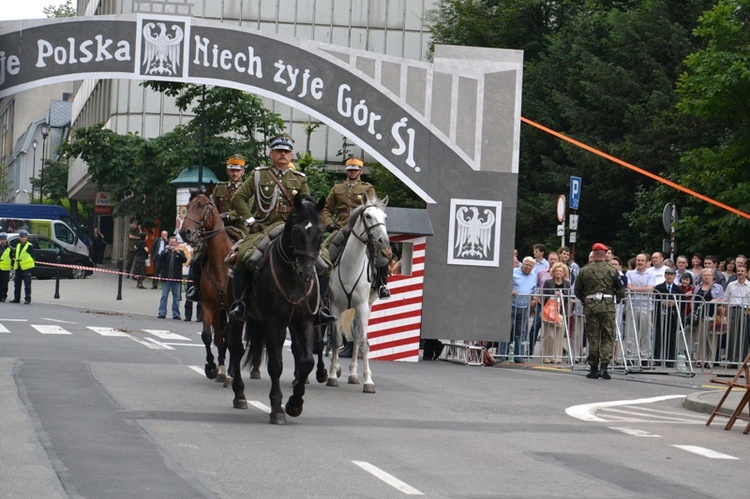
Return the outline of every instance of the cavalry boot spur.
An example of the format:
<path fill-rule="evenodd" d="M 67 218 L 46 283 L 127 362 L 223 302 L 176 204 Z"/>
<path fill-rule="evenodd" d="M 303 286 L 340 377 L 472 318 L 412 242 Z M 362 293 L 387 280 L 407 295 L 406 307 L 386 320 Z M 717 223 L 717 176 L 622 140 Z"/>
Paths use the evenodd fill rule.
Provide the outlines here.
<path fill-rule="evenodd" d="M 589 374 L 586 375 L 587 378 L 592 379 L 598 379 L 599 377 L 599 371 L 598 366 L 594 365 L 591 365 Z"/>
<path fill-rule="evenodd" d="M 610 380 L 611 378 L 610 374 L 608 372 L 608 364 L 602 364 L 598 374 L 600 378 L 607 380 Z"/>

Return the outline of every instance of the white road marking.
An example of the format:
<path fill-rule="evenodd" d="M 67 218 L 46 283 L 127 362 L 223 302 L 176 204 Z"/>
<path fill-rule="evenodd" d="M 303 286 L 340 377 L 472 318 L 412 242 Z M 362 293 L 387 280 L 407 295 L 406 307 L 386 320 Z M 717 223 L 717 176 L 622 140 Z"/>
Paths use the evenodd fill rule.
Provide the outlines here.
<path fill-rule="evenodd" d="M 639 437 L 661 438 L 661 435 L 649 433 L 645 431 L 641 430 L 625 428 L 617 427 L 608 427 L 611 429 L 629 435 Z"/>
<path fill-rule="evenodd" d="M 58 326 L 52 325 L 32 325 L 32 327 L 38 331 L 43 334 L 54 335 L 68 335 L 73 334 Z"/>
<path fill-rule="evenodd" d="M 0 333 L 10 333 L 10 332 L 4 325 L 0 324 Z"/>
<path fill-rule="evenodd" d="M 196 366 L 190 365 L 192 366 L 187 366 L 202 376 L 206 375 L 205 374 L 203 369 L 198 366 Z"/>
<path fill-rule="evenodd" d="M 258 409 L 268 414 L 272 413 L 270 407 L 266 406 L 266 405 L 258 401 L 247 400 L 248 404 L 253 406 Z"/>
<path fill-rule="evenodd" d="M 55 322 L 67 324 L 78 324 L 77 322 L 67 321 L 51 318 L 41 318 L 41 319 L 53 322 Z"/>
<path fill-rule="evenodd" d="M 382 481 L 402 492 L 408 495 L 424 495 L 422 492 L 414 488 L 386 472 L 367 462 L 361 461 L 352 461 L 353 463 Z"/>
<path fill-rule="evenodd" d="M 669 395 L 664 396 L 631 400 L 625 400 L 584 404 L 568 407 L 565 411 L 567 415 L 583 421 L 606 422 L 607 421 L 594 415 L 598 410 L 606 408 L 639 404 L 644 404 L 687 397 L 684 395 Z"/>
<path fill-rule="evenodd" d="M 162 349 L 173 350 L 175 349 L 166 344 L 153 339 L 154 338 L 145 338 L 145 341 L 150 342 L 156 345 Z"/>
<path fill-rule="evenodd" d="M 674 447 L 705 457 L 713 459 L 739 460 L 739 458 L 729 455 L 721 453 L 705 448 L 697 446 L 689 445 L 671 445 Z"/>
<path fill-rule="evenodd" d="M 637 408 L 633 408 L 633 410 L 627 410 L 611 408 L 606 408 L 600 411 L 606 415 L 608 420 L 615 419 L 619 421 L 636 422 L 664 423 L 683 424 L 705 424 L 705 418 L 701 417 L 700 420 L 696 419 L 688 419 L 677 413 L 673 416 L 663 416 L 655 414 L 649 414 L 645 409 L 642 411 Z M 622 414 L 634 416 L 640 416 L 637 418 L 631 418 L 614 416 L 610 416 L 610 413 Z"/>
<path fill-rule="evenodd" d="M 112 337 L 129 337 L 129 335 L 124 332 L 117 330 L 113 328 L 101 327 L 92 327 L 90 326 L 87 328 L 103 336 Z"/>
<path fill-rule="evenodd" d="M 167 330 L 162 330 L 144 329 L 144 331 L 153 335 L 163 340 L 191 341 L 190 339 L 179 334 L 177 334 Z"/>

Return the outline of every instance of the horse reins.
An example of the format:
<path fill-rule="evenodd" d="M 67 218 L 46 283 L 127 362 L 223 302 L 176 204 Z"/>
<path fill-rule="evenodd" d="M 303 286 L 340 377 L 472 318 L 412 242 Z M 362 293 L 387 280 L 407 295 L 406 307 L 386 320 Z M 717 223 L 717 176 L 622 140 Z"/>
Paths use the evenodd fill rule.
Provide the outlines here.
<path fill-rule="evenodd" d="M 206 206 L 206 210 L 202 220 L 199 221 L 186 215 L 185 220 L 189 220 L 195 223 L 199 229 L 197 244 L 202 244 L 215 236 L 227 230 L 220 217 L 218 218 L 222 226 L 218 229 L 214 229 L 208 230 L 204 227 L 209 220 L 214 218 L 214 210 L 216 206 L 211 199 Z M 220 298 L 224 295 L 223 291 L 224 286 L 220 282 L 216 282 L 212 273 L 208 273 L 212 285 L 219 291 Z"/>
<path fill-rule="evenodd" d="M 307 291 L 298 299 L 293 301 L 289 297 L 279 281 L 274 263 L 274 256 L 277 252 L 280 253 L 283 261 L 296 267 L 297 264 L 296 259 L 290 260 L 281 247 L 283 245 L 277 242 L 281 239 L 281 237 L 272 241 L 272 246 L 270 254 L 270 259 L 269 263 L 271 267 L 272 276 L 275 284 L 282 297 L 291 305 L 290 313 L 287 322 L 291 321 L 293 315 L 296 307 L 304 300 L 307 305 L 307 311 L 312 315 L 317 314 L 321 304 L 321 300 L 319 286 L 319 281 L 316 272 L 314 281 L 311 282 Z M 310 309 L 307 299 L 311 294 L 313 287 L 317 287 L 317 293 L 318 299 L 314 310 Z M 309 252 L 298 250 L 294 250 L 295 255 L 302 254 L 302 255 L 311 256 Z"/>
<path fill-rule="evenodd" d="M 365 211 L 370 207 L 375 205 L 370 204 L 364 207 L 357 217 L 361 219 L 364 229 L 359 235 L 352 229 L 352 234 L 361 242 L 365 245 L 371 254 L 373 254 L 375 247 L 372 233 L 372 229 L 379 226 L 385 226 L 385 223 L 379 223 L 369 226 L 365 223 L 364 216 Z M 360 272 L 351 289 L 351 291 L 347 291 L 341 277 L 341 269 L 339 265 L 337 275 L 342 289 L 347 298 L 347 308 L 351 308 L 353 293 L 365 270 L 365 265 L 362 265 Z M 374 256 L 367 260 L 368 273 L 367 274 L 368 282 L 371 282 L 370 273 L 370 267 L 374 265 Z M 367 240 L 362 239 L 360 236 L 366 234 L 367 236 Z M 346 244 L 342 250 L 342 256 L 346 249 Z"/>

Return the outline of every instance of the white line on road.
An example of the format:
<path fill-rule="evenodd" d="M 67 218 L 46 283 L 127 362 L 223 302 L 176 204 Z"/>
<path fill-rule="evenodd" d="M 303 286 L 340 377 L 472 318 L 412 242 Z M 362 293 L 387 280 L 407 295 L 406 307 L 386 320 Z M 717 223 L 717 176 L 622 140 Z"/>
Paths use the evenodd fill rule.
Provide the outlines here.
<path fill-rule="evenodd" d="M 166 344 L 153 339 L 154 338 L 150 338 L 146 337 L 145 340 L 154 344 L 163 349 L 171 350 L 175 350 L 172 347 Z"/>
<path fill-rule="evenodd" d="M 625 428 L 617 427 L 608 427 L 611 429 L 629 435 L 639 437 L 661 438 L 661 435 L 654 434 L 641 430 Z"/>
<path fill-rule="evenodd" d="M 113 328 L 103 327 L 92 327 L 90 326 L 87 328 L 103 336 L 108 337 L 129 337 L 129 335 L 122 331 Z"/>
<path fill-rule="evenodd" d="M 248 404 L 253 406 L 258 409 L 268 414 L 272 413 L 270 407 L 266 406 L 266 405 L 258 401 L 247 400 Z"/>
<path fill-rule="evenodd" d="M 10 331 L 1 324 L 0 325 L 0 333 L 10 333 Z"/>
<path fill-rule="evenodd" d="M 626 400 L 594 403 L 571 406 L 564 411 L 570 416 L 583 421 L 605 422 L 606 420 L 595 416 L 596 411 L 604 408 L 631 405 L 651 403 L 679 398 L 685 398 L 685 395 L 670 395 L 664 396 L 631 400 Z"/>
<path fill-rule="evenodd" d="M 50 318 L 41 318 L 41 319 L 53 322 L 55 322 L 67 324 L 79 324 L 76 322 L 68 321 Z"/>
<path fill-rule="evenodd" d="M 192 366 L 187 366 L 192 370 L 193 370 L 202 376 L 206 375 L 205 374 L 203 369 L 198 366 L 196 366 L 190 365 Z"/>
<path fill-rule="evenodd" d="M 62 328 L 58 326 L 52 325 L 32 325 L 32 327 L 38 331 L 43 334 L 54 335 L 70 335 L 71 333 Z"/>
<path fill-rule="evenodd" d="M 353 463 L 382 481 L 402 492 L 408 495 L 424 495 L 422 492 L 414 488 L 386 472 L 367 462 L 361 461 L 352 461 Z"/>
<path fill-rule="evenodd" d="M 163 340 L 169 340 L 190 341 L 190 339 L 184 336 L 172 332 L 167 330 L 162 330 L 144 329 L 144 331 L 153 335 Z"/>
<path fill-rule="evenodd" d="M 714 451 L 709 449 L 697 446 L 689 445 L 674 445 L 672 446 L 705 457 L 713 459 L 718 459 L 739 460 L 739 458 L 725 454 Z"/>

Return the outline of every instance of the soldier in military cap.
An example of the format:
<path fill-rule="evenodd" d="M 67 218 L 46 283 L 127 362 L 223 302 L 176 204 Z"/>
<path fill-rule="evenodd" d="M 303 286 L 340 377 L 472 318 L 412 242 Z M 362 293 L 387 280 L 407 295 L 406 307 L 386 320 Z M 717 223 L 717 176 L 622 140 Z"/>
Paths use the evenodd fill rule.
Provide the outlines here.
<path fill-rule="evenodd" d="M 258 244 L 273 227 L 284 223 L 293 209 L 293 199 L 296 194 L 309 194 L 308 182 L 305 174 L 290 167 L 293 153 L 293 140 L 287 133 L 273 138 L 269 141 L 271 166 L 257 167 L 231 198 L 231 208 L 238 214 L 248 227 L 249 235 L 239 244 L 237 261 L 234 274 L 234 287 L 236 300 L 230 311 L 231 317 L 242 320 L 245 315 L 245 306 L 241 297 L 253 271 L 251 258 Z M 327 275 L 319 276 L 320 294 L 325 297 L 330 273 L 330 263 Z M 323 306 L 318 319 L 323 323 L 335 320 Z M 327 251 L 322 256 L 327 260 Z"/>
<path fill-rule="evenodd" d="M 607 250 L 606 244 L 596 243 L 592 247 L 593 261 L 581 269 L 578 277 L 575 282 L 574 291 L 577 298 L 584 304 L 585 324 L 585 332 L 588 342 L 589 353 L 587 361 L 590 366 L 590 371 L 587 377 L 593 379 L 601 378 L 609 380 L 608 366 L 612 359 L 615 334 L 615 298 L 619 301 L 624 298 L 624 288 L 615 269 L 605 261 Z"/>
<path fill-rule="evenodd" d="M 231 208 L 231 198 L 241 185 L 245 172 L 246 158 L 238 153 L 226 158 L 226 169 L 229 181 L 217 183 L 211 194 L 211 198 L 227 228 L 228 233 L 233 240 L 240 240 L 247 236 L 247 228 L 244 223 L 244 219 Z M 204 249 L 201 245 L 195 248 L 194 256 L 191 261 L 189 275 L 193 283 L 186 291 L 186 300 L 200 302 L 200 290 L 199 286 Z"/>
<path fill-rule="evenodd" d="M 370 199 L 375 199 L 376 195 L 374 188 L 370 183 L 365 182 L 361 179 L 364 163 L 362 159 L 351 156 L 345 163 L 346 179 L 334 185 L 327 197 L 321 216 L 324 225 L 331 233 L 326 239 L 325 243 L 326 247 L 331 243 L 341 227 L 345 227 L 348 222 L 351 211 L 361 205 L 365 196 Z M 378 261 L 384 265 L 378 266 L 378 281 L 373 283 L 373 287 L 378 290 L 379 298 L 383 299 L 391 297 L 387 285 L 388 268 L 390 261 L 389 256 L 385 255 Z"/>

